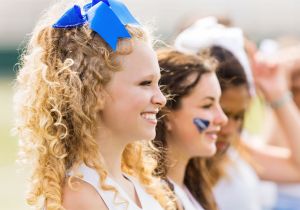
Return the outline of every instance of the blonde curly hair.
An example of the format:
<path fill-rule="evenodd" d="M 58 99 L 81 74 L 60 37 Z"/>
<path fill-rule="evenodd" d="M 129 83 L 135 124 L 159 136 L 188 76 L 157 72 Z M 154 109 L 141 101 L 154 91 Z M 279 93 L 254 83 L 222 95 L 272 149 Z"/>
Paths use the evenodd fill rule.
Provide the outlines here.
<path fill-rule="evenodd" d="M 22 56 L 16 82 L 14 102 L 16 114 L 16 123 L 15 130 L 20 140 L 20 147 L 19 160 L 28 164 L 33 167 L 30 182 L 30 188 L 26 202 L 39 208 L 39 202 L 42 198 L 43 208 L 50 210 L 59 210 L 64 209 L 62 205 L 62 187 L 66 180 L 67 172 L 83 163 L 97 171 L 99 175 L 100 183 L 104 183 L 107 173 L 95 139 L 97 112 L 99 104 L 104 103 L 103 99 L 99 97 L 99 93 L 110 80 L 112 72 L 121 70 L 121 66 L 116 60 L 116 56 L 130 53 L 132 41 L 128 40 L 119 40 L 117 52 L 113 52 L 99 35 L 89 29 L 87 25 L 71 29 L 55 29 L 50 25 L 74 2 L 61 2 L 52 7 L 41 19 L 34 30 L 26 49 Z M 155 197 L 165 209 L 175 209 L 172 193 L 156 178 L 152 174 L 156 164 L 155 156 L 150 154 L 155 150 L 144 142 L 137 142 L 128 146 L 124 152 L 123 163 L 123 170 L 137 176 L 147 191 Z M 150 41 L 144 29 L 138 27 L 126 26 L 133 39 Z M 101 184 L 102 189 L 117 191 L 112 187 Z M 139 159 L 135 159 L 135 151 L 139 151 Z"/>

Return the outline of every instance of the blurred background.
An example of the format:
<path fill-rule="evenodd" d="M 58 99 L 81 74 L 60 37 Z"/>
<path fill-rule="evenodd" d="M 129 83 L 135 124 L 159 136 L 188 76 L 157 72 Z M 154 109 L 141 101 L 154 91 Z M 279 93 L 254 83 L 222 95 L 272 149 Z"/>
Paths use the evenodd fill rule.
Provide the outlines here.
<path fill-rule="evenodd" d="M 242 0 L 187 0 L 183 1 L 175 0 L 124 0 L 135 15 L 144 23 L 148 23 L 154 27 L 154 33 L 156 37 L 168 43 L 172 43 L 172 39 L 179 30 L 193 22 L 197 18 L 209 15 L 215 15 L 224 18 L 224 20 L 231 20 L 233 25 L 241 27 L 249 38 L 256 42 L 266 38 L 274 38 L 285 35 L 298 38 L 300 35 L 300 0 Z M 0 10 L 0 123 L 0 172 L 1 176 L 0 183 L 0 210 L 19 210 L 28 209 L 25 204 L 24 198 L 26 186 L 26 172 L 17 170 L 20 169 L 15 162 L 17 151 L 17 139 L 11 136 L 10 131 L 13 124 L 13 117 L 12 104 L 13 86 L 19 55 L 29 36 L 38 18 L 47 7 L 55 2 L 51 0 L 9 0 L 11 1 L 0 0 L 1 5 Z M 247 127 L 253 132 L 259 132 L 259 123 Z M 254 115 L 260 115 L 259 110 L 254 108 Z"/>

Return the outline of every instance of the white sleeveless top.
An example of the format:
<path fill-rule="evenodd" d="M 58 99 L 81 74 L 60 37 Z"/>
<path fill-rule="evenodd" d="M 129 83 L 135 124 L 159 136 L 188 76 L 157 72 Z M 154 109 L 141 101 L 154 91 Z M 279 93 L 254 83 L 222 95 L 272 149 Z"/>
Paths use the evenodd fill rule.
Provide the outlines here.
<path fill-rule="evenodd" d="M 274 184 L 269 183 L 260 181 L 256 173 L 252 167 L 239 155 L 237 151 L 232 148 L 227 151 L 230 158 L 232 159 L 233 163 L 229 164 L 227 168 L 228 177 L 222 178 L 214 188 L 213 191 L 219 210 L 236 210 L 240 209 L 247 210 L 262 210 L 264 206 L 268 206 L 274 202 L 272 196 L 276 197 L 275 196 L 276 192 L 273 186 Z"/>
<path fill-rule="evenodd" d="M 300 183 L 298 184 L 292 183 L 294 184 L 279 184 L 278 187 L 278 192 L 288 196 L 291 196 L 299 199 L 300 201 Z"/>
<path fill-rule="evenodd" d="M 94 187 L 106 205 L 109 210 L 154 210 L 152 209 L 159 210 L 163 210 L 160 204 L 150 195 L 146 193 L 146 192 L 138 182 L 136 179 L 127 175 L 123 175 L 130 181 L 131 181 L 134 186 L 136 192 L 141 204 L 142 208 L 138 207 L 137 205 L 120 186 L 118 183 L 108 176 L 105 181 L 106 185 L 113 186 L 118 192 L 117 197 L 115 192 L 111 191 L 107 191 L 100 188 L 99 177 L 98 173 L 95 170 L 84 165 L 82 165 L 75 171 L 82 175 L 82 180 L 88 183 Z"/>
<path fill-rule="evenodd" d="M 171 183 L 172 183 L 174 187 L 174 191 L 178 199 L 179 199 L 185 210 L 204 210 L 198 202 L 193 196 L 185 185 L 184 188 L 182 188 L 179 186 L 173 181 L 169 179 Z"/>

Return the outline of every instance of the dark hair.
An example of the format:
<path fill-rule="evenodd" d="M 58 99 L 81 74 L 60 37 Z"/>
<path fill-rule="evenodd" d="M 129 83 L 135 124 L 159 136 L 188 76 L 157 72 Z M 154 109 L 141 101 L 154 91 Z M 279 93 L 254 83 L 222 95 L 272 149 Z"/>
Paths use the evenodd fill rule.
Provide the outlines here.
<path fill-rule="evenodd" d="M 244 85 L 249 89 L 249 85 L 247 81 L 247 77 L 243 67 L 235 56 L 229 51 L 221 47 L 217 46 L 212 46 L 209 50 L 211 56 L 218 60 L 219 64 L 218 68 L 217 69 L 217 76 L 219 80 L 222 91 L 224 91 L 228 88 L 233 87 Z"/>
<path fill-rule="evenodd" d="M 160 84 L 164 93 L 171 98 L 160 112 L 158 117 L 161 117 L 171 111 L 179 109 L 181 106 L 181 99 L 190 94 L 193 89 L 199 82 L 203 74 L 209 73 L 215 71 L 215 66 L 213 60 L 208 57 L 182 53 L 171 49 L 158 51 L 158 58 L 161 69 L 162 67 Z M 201 171 L 202 166 L 200 160 L 196 158 L 190 160 L 187 166 L 185 173 L 184 182 L 192 194 L 201 205 L 207 210 L 213 210 L 217 209 L 212 193 L 211 186 L 207 180 L 206 175 Z M 166 127 L 163 117 L 158 123 L 156 127 L 156 136 L 153 141 L 155 145 L 161 148 L 161 154 L 157 171 L 160 171 L 160 176 L 166 180 L 168 161 L 166 158 L 166 150 L 167 146 L 166 137 Z M 195 75 L 193 81 L 189 81 L 187 78 L 192 75 Z"/>
<path fill-rule="evenodd" d="M 229 51 L 221 47 L 217 46 L 212 46 L 209 50 L 211 56 L 218 60 L 219 64 L 217 71 L 217 76 L 223 93 L 226 89 L 234 87 L 245 86 L 249 91 L 249 85 L 247 79 L 246 74 L 243 67 L 235 56 Z M 226 166 L 231 163 L 230 158 L 224 152 L 218 153 L 211 158 L 203 159 L 203 164 L 206 169 L 205 170 L 208 174 L 208 178 L 213 186 L 217 184 L 220 179 L 227 176 Z M 243 152 L 243 147 L 239 144 L 236 145 L 240 152 Z M 245 156 L 247 154 L 241 154 Z"/>

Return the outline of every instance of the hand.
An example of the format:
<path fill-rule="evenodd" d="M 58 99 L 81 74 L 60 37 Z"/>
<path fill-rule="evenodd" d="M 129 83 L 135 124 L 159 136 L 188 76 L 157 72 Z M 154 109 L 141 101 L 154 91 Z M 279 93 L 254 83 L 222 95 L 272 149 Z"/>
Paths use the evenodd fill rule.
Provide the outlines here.
<path fill-rule="evenodd" d="M 287 74 L 284 67 L 283 66 L 268 59 L 257 53 L 254 58 L 253 61 L 252 66 L 255 83 L 260 90 L 261 90 L 265 97 L 269 102 L 276 100 L 284 95 L 288 90 L 288 85 Z"/>
<path fill-rule="evenodd" d="M 300 68 L 300 47 L 299 45 L 297 46 L 289 47 L 282 50 L 278 52 L 278 53 L 274 58 L 281 67 L 282 68 L 283 68 L 287 71 L 289 75 L 292 75 L 292 73 L 299 70 Z"/>

